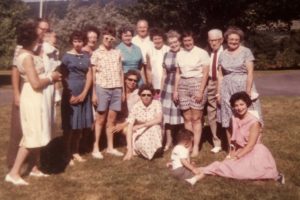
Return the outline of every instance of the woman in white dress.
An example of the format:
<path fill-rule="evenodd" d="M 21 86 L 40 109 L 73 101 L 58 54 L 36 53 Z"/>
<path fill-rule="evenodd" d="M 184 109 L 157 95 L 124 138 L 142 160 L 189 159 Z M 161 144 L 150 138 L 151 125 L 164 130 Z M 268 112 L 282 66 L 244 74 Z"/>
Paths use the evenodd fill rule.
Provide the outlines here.
<path fill-rule="evenodd" d="M 42 57 L 33 55 L 33 51 L 36 47 L 38 39 L 37 31 L 37 23 L 33 21 L 27 21 L 20 26 L 18 32 L 17 43 L 23 47 L 20 52 L 17 58 L 16 63 L 18 69 L 24 82 L 20 98 L 20 114 L 23 136 L 21 140 L 16 159 L 12 168 L 5 178 L 5 181 L 13 183 L 15 185 L 29 185 L 20 175 L 20 169 L 23 163 L 30 152 L 36 153 L 36 158 L 39 158 L 39 148 L 47 145 L 50 140 L 49 134 L 43 134 L 43 118 L 42 120 L 43 112 L 43 89 L 49 85 L 61 79 L 61 75 L 57 72 L 53 72 L 46 77 L 44 72 L 43 59 Z M 38 169 L 37 164 L 38 159 L 36 159 L 36 163 L 29 175 L 38 177 L 47 176 Z"/>

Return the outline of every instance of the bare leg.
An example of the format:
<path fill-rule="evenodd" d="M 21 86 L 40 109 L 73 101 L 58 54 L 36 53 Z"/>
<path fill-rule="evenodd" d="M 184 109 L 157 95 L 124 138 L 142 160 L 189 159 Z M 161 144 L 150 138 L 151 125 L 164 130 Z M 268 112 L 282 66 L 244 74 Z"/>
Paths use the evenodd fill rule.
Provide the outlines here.
<path fill-rule="evenodd" d="M 16 159 L 12 168 L 9 173 L 9 174 L 12 178 L 17 179 L 21 178 L 20 174 L 20 170 L 22 165 L 27 157 L 29 153 L 29 150 L 27 148 L 23 147 L 19 147 L 19 148 Z"/>
<path fill-rule="evenodd" d="M 165 130 L 166 136 L 166 144 L 164 150 L 165 151 L 167 151 L 172 145 L 172 136 L 171 134 L 172 130 L 170 126 L 171 125 L 167 126 L 166 126 Z"/>
<path fill-rule="evenodd" d="M 184 123 L 185 129 L 189 130 L 193 132 L 192 119 L 192 113 L 190 109 L 188 110 L 183 111 Z"/>
<path fill-rule="evenodd" d="M 73 159 L 77 161 L 82 162 L 87 161 L 81 157 L 79 153 L 79 144 L 82 134 L 82 130 L 73 130 L 71 142 L 72 154 Z"/>
<path fill-rule="evenodd" d="M 110 110 L 109 109 L 107 120 L 106 130 L 107 140 L 107 150 L 112 150 L 114 149 L 113 144 L 113 135 L 114 135 L 112 131 L 112 129 L 115 125 L 116 118 L 117 114 L 117 112 Z"/>
<path fill-rule="evenodd" d="M 194 144 L 192 154 L 191 156 L 194 157 L 198 156 L 199 152 L 199 146 L 201 138 L 202 132 L 202 120 L 203 112 L 199 110 L 192 109 L 192 122 L 194 137 Z"/>
<path fill-rule="evenodd" d="M 230 128 L 226 128 L 226 133 L 227 139 L 228 151 L 230 155 L 230 149 L 231 137 L 231 133 Z"/>
<path fill-rule="evenodd" d="M 96 114 L 95 127 L 95 140 L 93 146 L 93 152 L 97 152 L 101 151 L 99 149 L 99 143 L 102 130 L 102 129 L 104 125 L 105 120 L 107 113 L 108 112 L 101 113 L 97 112 Z"/>

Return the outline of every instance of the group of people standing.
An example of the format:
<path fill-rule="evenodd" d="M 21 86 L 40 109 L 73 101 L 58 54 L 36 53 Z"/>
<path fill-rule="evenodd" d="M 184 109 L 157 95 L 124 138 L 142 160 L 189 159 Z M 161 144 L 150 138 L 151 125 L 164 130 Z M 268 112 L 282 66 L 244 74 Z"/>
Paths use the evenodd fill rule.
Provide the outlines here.
<path fill-rule="evenodd" d="M 252 147 L 258 142 L 263 124 L 258 95 L 253 82 L 253 64 L 254 58 L 250 50 L 242 45 L 244 34 L 241 29 L 234 27 L 228 29 L 223 36 L 222 31 L 214 28 L 208 32 L 209 49 L 205 50 L 196 46 L 194 32 L 186 31 L 181 34 L 171 29 L 166 35 L 159 27 L 148 30 L 148 21 L 138 20 L 136 32 L 129 26 L 122 26 L 118 32 L 121 42 L 114 48 L 117 33 L 114 27 L 106 25 L 101 32 L 93 26 L 89 26 L 82 30 L 75 30 L 70 36 L 69 42 L 71 47 L 62 57 L 60 62 L 54 31 L 50 31 L 49 24 L 45 19 L 37 21 L 27 21 L 19 28 L 12 77 L 14 91 L 13 120 L 21 122 L 18 130 L 12 130 L 12 142 L 10 146 L 16 146 L 16 140 L 22 136 L 17 154 L 8 160 L 10 171 L 4 179 L 16 185 L 29 185 L 21 176 L 20 170 L 30 152 L 35 153 L 35 164 L 29 175 L 40 177 L 49 176 L 38 169 L 39 149 L 49 143 L 55 116 L 55 103 L 61 101 L 61 113 L 64 142 L 64 155 L 70 166 L 86 160 L 79 154 L 79 144 L 81 136 L 93 128 L 94 132 L 94 140 L 91 156 L 96 159 L 104 159 L 99 147 L 101 133 L 105 130 L 107 141 L 106 154 L 123 157 L 124 160 L 130 160 L 135 154 L 151 160 L 163 145 L 163 136 L 166 135 L 165 152 L 173 145 L 172 133 L 178 126 L 184 124 L 185 130 L 181 131 L 178 141 L 186 149 L 191 148 L 191 156 L 196 157 L 199 153 L 199 146 L 202 133 L 204 110 L 207 110 L 208 121 L 211 129 L 214 147 L 211 151 L 215 153 L 221 152 L 221 141 L 217 134 L 217 121 L 226 129 L 228 146 L 234 146 L 234 150 L 229 149 L 228 159 L 238 162 L 252 150 L 247 144 L 251 143 Z M 181 164 L 182 160 L 189 158 L 189 153 L 182 153 L 180 147 L 176 154 L 172 169 L 184 174 L 184 179 L 194 183 L 206 174 L 219 174 L 221 164 L 214 164 L 214 172 L 210 167 L 204 170 L 196 169 L 189 163 L 189 159 Z M 277 179 L 278 174 L 274 160 L 267 149 L 263 148 L 270 161 L 266 162 L 267 168 L 262 167 L 260 173 L 272 170 L 269 176 L 255 176 L 255 178 Z M 126 154 L 114 148 L 114 135 L 120 132 L 126 136 L 127 148 Z M 240 97 L 232 100 L 232 95 L 241 92 L 250 99 L 250 103 L 243 96 L 242 101 L 246 103 L 246 107 L 236 105 Z M 196 177 L 186 176 L 186 171 L 176 169 L 180 167 L 187 167 Z M 234 118 L 239 106 L 243 108 L 238 121 Z M 243 142 L 236 141 L 240 134 L 245 131 Z M 252 124 L 243 123 L 246 113 Z M 227 42 L 226 48 L 222 47 L 224 38 Z M 101 35 L 101 45 L 96 46 Z M 60 95 L 60 81 L 63 89 Z M 181 136 L 189 132 L 190 136 Z M 253 133 L 257 136 L 254 140 Z"/>

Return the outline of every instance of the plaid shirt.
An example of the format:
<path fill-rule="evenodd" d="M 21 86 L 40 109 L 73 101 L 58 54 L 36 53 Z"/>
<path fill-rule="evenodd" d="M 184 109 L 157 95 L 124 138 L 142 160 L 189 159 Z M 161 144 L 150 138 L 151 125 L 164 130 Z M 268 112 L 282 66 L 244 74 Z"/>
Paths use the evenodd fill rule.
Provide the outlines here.
<path fill-rule="evenodd" d="M 91 63 L 96 70 L 96 75 L 95 73 L 96 79 L 96 84 L 100 85 L 103 88 L 113 88 L 122 87 L 123 83 L 122 82 L 123 71 L 121 61 L 121 56 L 120 51 L 113 49 L 107 50 L 101 45 L 98 49 L 94 51 L 91 57 Z"/>

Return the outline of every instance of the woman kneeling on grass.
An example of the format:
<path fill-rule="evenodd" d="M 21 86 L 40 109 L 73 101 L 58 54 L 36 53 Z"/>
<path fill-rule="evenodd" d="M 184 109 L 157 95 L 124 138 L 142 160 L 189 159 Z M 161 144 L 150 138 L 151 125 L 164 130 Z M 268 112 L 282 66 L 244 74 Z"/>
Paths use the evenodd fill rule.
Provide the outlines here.
<path fill-rule="evenodd" d="M 232 118 L 231 126 L 232 134 L 230 147 L 233 149 L 228 157 L 223 162 L 216 161 L 202 169 L 203 178 L 205 174 L 215 175 L 242 180 L 252 180 L 273 179 L 283 184 L 285 183 L 283 174 L 278 173 L 274 159 L 271 153 L 261 142 L 261 125 L 258 119 L 248 111 L 248 109 L 252 102 L 249 96 L 246 92 L 239 92 L 231 95 L 230 103 L 234 111 L 234 115 Z"/>
<path fill-rule="evenodd" d="M 144 84 L 140 88 L 138 93 L 142 101 L 137 102 L 133 107 L 129 115 L 128 120 L 128 129 L 126 137 L 127 143 L 127 152 L 123 160 L 130 160 L 134 153 L 138 154 L 150 160 L 153 158 L 158 149 L 162 148 L 162 132 L 160 123 L 162 122 L 162 108 L 159 100 L 152 100 L 155 92 L 152 86 Z"/>

